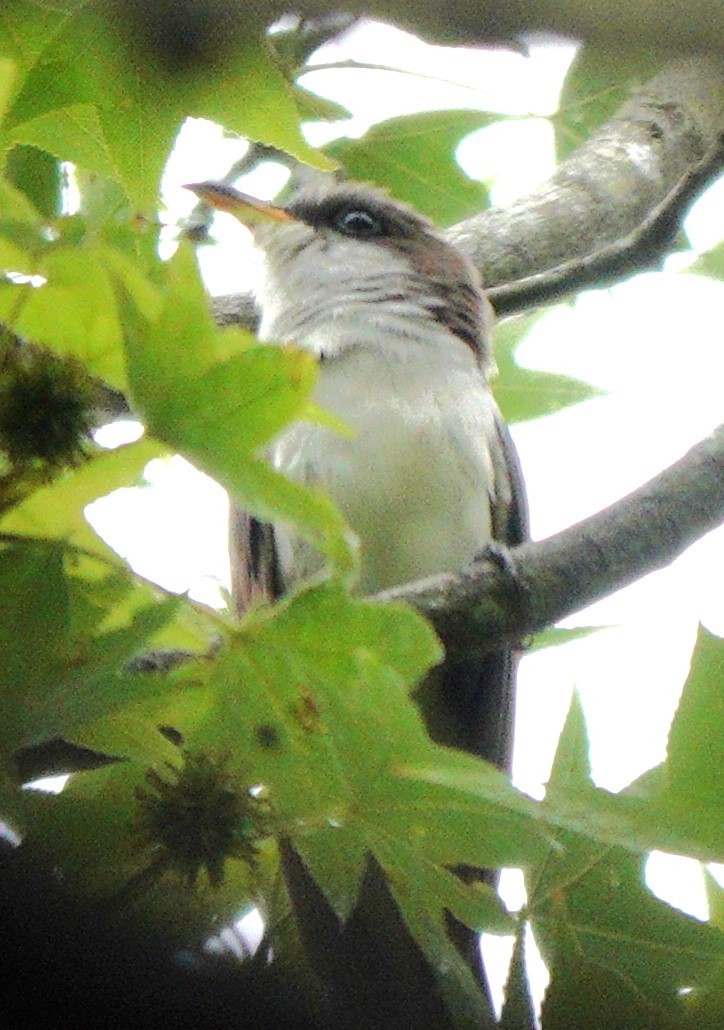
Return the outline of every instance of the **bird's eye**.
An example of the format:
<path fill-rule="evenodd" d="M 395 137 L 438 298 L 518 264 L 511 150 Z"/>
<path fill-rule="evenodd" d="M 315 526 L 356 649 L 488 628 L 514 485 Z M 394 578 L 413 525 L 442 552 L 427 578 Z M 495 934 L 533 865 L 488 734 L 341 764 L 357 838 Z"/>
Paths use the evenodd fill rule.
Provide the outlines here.
<path fill-rule="evenodd" d="M 367 210 L 363 209 L 347 209 L 339 214 L 335 221 L 336 228 L 347 235 L 359 238 L 370 238 L 381 234 L 383 230 L 381 221 Z"/>

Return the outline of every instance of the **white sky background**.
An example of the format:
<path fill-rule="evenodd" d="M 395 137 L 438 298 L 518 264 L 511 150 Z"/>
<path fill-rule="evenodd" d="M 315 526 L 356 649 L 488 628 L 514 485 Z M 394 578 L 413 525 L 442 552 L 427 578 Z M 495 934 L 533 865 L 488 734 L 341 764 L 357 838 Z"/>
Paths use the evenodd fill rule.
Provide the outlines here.
<path fill-rule="evenodd" d="M 721 421 L 724 372 L 721 310 L 724 304 L 724 284 L 672 270 L 683 263 L 677 255 L 663 272 L 640 275 L 611 289 L 586 292 L 573 307 L 558 306 L 539 323 L 518 354 L 521 364 L 579 377 L 607 391 L 607 395 L 535 422 L 512 427 L 529 489 L 533 537 L 542 538 L 604 507 L 671 464 Z M 724 532 L 719 531 L 698 542 L 674 564 L 569 619 L 565 624 L 611 626 L 587 639 L 527 657 L 520 668 L 514 778 L 518 787 L 540 798 L 574 686 L 580 690 L 589 727 L 594 778 L 599 785 L 615 791 L 664 758 L 667 733 L 686 674 L 698 621 L 724 634 L 721 582 L 724 565 Z M 306 76 L 304 85 L 347 106 L 355 116 L 344 132 L 359 136 L 372 122 L 417 110 L 462 107 L 534 116 L 479 131 L 462 143 L 458 156 L 467 174 L 493 181 L 493 202 L 502 205 L 529 190 L 553 171 L 553 132 L 542 116 L 553 113 L 572 48 L 536 45 L 529 58 L 507 52 L 461 51 L 429 46 L 394 29 L 369 23 L 345 40 L 318 53 L 317 62 L 349 59 L 401 67 L 464 85 L 447 85 L 424 78 L 359 70 L 317 71 Z M 92 506 L 93 525 L 143 574 L 171 588 L 208 600 L 215 596 L 214 582 L 227 580 L 225 502 L 221 490 L 177 459 L 153 463 L 148 473 L 152 488 L 120 491 Z M 193 122 L 185 129 L 164 181 L 171 221 L 188 213 L 195 202 L 180 184 L 221 176 L 244 149 L 207 123 Z M 218 217 L 214 230 L 220 244 L 200 250 L 200 262 L 211 293 L 239 292 L 249 280 L 246 230 L 226 216 Z M 649 884 L 666 899 L 703 918 L 707 908 L 697 863 L 671 856 L 654 856 L 648 865 Z M 703 252 L 724 237 L 724 179 L 698 201 L 686 224 L 693 248 Z M 244 180 L 244 190 L 270 198 L 281 184 L 278 177 L 257 174 Z M 328 128 L 310 127 L 309 139 L 317 144 L 331 137 Z"/>

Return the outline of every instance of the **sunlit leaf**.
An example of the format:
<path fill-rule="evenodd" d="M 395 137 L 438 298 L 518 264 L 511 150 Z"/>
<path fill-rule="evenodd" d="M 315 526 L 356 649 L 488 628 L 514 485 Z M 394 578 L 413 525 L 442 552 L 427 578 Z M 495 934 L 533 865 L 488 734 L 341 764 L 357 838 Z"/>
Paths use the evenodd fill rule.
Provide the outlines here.
<path fill-rule="evenodd" d="M 14 331 L 29 340 L 46 345 L 63 354 L 73 354 L 82 359 L 93 373 L 118 388 L 125 386 L 121 326 L 112 281 L 93 249 L 77 248 L 60 249 L 48 254 L 33 270 L 48 279 L 46 283 L 38 287 L 29 283 L 6 286 L 0 293 L 0 317 L 10 322 Z"/>
<path fill-rule="evenodd" d="M 0 125 L 10 104 L 13 90 L 17 77 L 18 70 L 16 64 L 11 60 L 7 58 L 0 58 Z"/>
<path fill-rule="evenodd" d="M 100 539 L 84 517 L 84 508 L 93 501 L 121 487 L 134 485 L 140 482 L 143 470 L 148 463 L 162 453 L 162 448 L 154 441 L 143 439 L 113 450 L 96 454 L 92 459 L 37 490 L 4 516 L 1 527 L 4 532 L 62 540 L 104 556 L 111 556 L 112 552 Z"/>
<path fill-rule="evenodd" d="M 161 62 L 152 60 L 142 41 L 99 3 L 89 3 L 72 10 L 69 18 L 57 20 L 55 33 L 39 36 L 40 41 L 53 44 L 35 58 L 18 99 L 8 113 L 7 140 L 31 142 L 65 160 L 72 160 L 120 181 L 133 203 L 146 212 L 155 204 L 162 170 L 180 126 L 187 116 L 207 117 L 240 134 L 280 148 L 299 158 L 325 167 L 327 160 L 303 140 L 292 86 L 279 71 L 261 35 L 255 30 L 220 61 L 188 68 L 182 76 Z"/>
<path fill-rule="evenodd" d="M 150 322 L 128 316 L 127 356 L 133 397 L 151 432 L 194 462 L 239 498 L 247 509 L 265 519 L 283 518 L 293 522 L 315 541 L 338 569 L 348 571 L 354 566 L 348 531 L 330 500 L 320 491 L 312 491 L 282 477 L 257 456 L 259 448 L 294 415 L 302 416 L 316 376 L 316 364 L 310 354 L 292 348 L 248 346 L 233 358 L 219 364 L 216 343 L 220 332 L 213 325 L 191 253 L 182 248 L 172 261 L 164 308 L 157 320 Z"/>
<path fill-rule="evenodd" d="M 536 634 L 526 648 L 526 654 L 530 654 L 540 650 L 563 645 L 570 642 L 582 639 L 608 628 L 604 626 L 585 626 L 569 628 L 554 627 Z"/>
<path fill-rule="evenodd" d="M 703 254 L 691 265 L 685 270 L 689 273 L 706 275 L 716 279 L 724 279 L 724 241 Z"/>
<path fill-rule="evenodd" d="M 8 141 L 36 146 L 50 153 L 58 160 L 71 161 L 85 168 L 113 178 L 118 176 L 105 139 L 96 108 L 92 103 L 71 105 L 24 122 L 14 127 L 7 135 Z"/>

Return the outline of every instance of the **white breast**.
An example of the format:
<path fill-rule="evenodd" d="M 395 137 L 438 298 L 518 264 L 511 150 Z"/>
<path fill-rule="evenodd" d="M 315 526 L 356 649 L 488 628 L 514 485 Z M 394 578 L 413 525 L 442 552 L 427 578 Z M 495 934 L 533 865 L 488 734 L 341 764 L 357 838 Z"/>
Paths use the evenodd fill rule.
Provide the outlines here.
<path fill-rule="evenodd" d="M 355 434 L 350 440 L 322 427 L 304 422 L 293 425 L 275 442 L 271 456 L 274 466 L 298 481 L 323 485 L 342 510 L 361 542 L 363 592 L 371 592 L 432 574 L 459 569 L 489 541 L 492 532 L 489 499 L 493 476 L 487 441 L 494 439 L 495 404 L 472 352 L 462 343 L 443 331 L 424 342 L 387 337 L 383 346 L 346 346 L 337 356 L 323 362 L 315 400 L 345 420 Z M 321 567 L 321 559 L 310 547 L 277 526 L 277 537 L 284 576 L 288 583 L 309 575 Z"/>

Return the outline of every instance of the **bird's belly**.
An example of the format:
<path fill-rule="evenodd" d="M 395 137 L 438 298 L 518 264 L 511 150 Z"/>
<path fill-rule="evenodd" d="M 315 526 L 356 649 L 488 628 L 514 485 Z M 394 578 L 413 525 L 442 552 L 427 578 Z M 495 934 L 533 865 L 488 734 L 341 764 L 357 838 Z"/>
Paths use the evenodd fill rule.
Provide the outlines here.
<path fill-rule="evenodd" d="M 423 374 L 416 369 L 382 366 L 363 353 L 356 359 L 324 363 L 315 399 L 346 422 L 354 434 L 347 438 L 319 425 L 299 422 L 286 430 L 273 447 L 272 460 L 276 468 L 299 481 L 324 487 L 336 502 L 361 542 L 361 591 L 372 592 L 422 577 L 460 568 L 491 538 L 490 493 L 493 473 L 487 444 L 493 431 L 494 405 L 477 370 L 446 370 L 444 377 L 426 367 Z M 308 545 L 277 527 L 282 572 L 289 583 L 311 574 L 321 566 L 321 560 Z"/>

